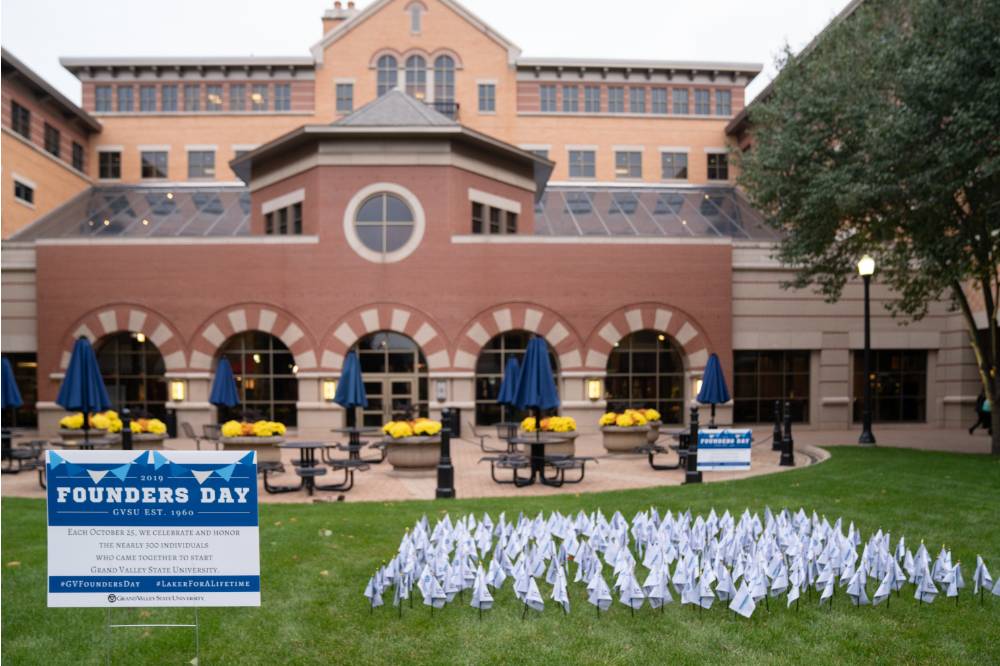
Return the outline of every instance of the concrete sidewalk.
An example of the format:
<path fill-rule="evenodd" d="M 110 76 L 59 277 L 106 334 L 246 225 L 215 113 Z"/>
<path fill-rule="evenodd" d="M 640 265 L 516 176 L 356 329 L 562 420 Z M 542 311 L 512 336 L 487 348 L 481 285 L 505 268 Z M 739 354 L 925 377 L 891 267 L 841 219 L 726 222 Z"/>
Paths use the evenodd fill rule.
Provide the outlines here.
<path fill-rule="evenodd" d="M 457 496 L 461 498 L 492 497 L 539 496 L 675 485 L 682 484 L 684 477 L 683 471 L 654 471 L 648 464 L 646 456 L 630 454 L 608 454 L 603 448 L 600 434 L 589 434 L 577 438 L 577 455 L 596 457 L 597 464 L 589 463 L 583 483 L 556 488 L 535 484 L 524 489 L 492 482 L 488 463 L 477 462 L 485 455 L 477 444 L 467 439 L 453 440 L 452 451 Z M 275 495 L 267 494 L 259 483 L 259 500 L 268 503 L 336 501 L 341 494 L 344 501 L 387 501 L 435 498 L 436 472 L 395 472 L 387 462 L 355 475 L 355 487 L 347 493 L 318 492 L 311 499 L 304 491 Z M 985 433 L 970 436 L 963 431 L 902 427 L 876 427 L 875 432 L 879 446 L 886 446 L 971 453 L 989 453 L 990 441 Z M 825 460 L 828 454 L 817 447 L 827 445 L 857 445 L 857 431 L 827 431 L 802 428 L 794 431 L 797 467 Z M 778 465 L 779 453 L 771 450 L 771 428 L 754 429 L 755 444 L 752 450 L 752 469 L 748 472 L 707 472 L 702 475 L 706 483 L 742 478 L 790 470 Z M 34 472 L 3 476 L 2 496 L 45 497 Z M 167 441 L 166 448 L 175 450 L 194 449 L 194 442 L 185 438 Z M 293 473 L 273 477 L 276 484 L 294 484 L 299 480 Z M 657 463 L 676 463 L 676 454 L 658 458 Z M 331 472 L 320 482 L 331 483 L 338 479 L 340 474 Z M 285 451 L 286 468 L 291 472 L 292 451 Z M 378 452 L 366 450 L 366 456 L 375 457 Z"/>

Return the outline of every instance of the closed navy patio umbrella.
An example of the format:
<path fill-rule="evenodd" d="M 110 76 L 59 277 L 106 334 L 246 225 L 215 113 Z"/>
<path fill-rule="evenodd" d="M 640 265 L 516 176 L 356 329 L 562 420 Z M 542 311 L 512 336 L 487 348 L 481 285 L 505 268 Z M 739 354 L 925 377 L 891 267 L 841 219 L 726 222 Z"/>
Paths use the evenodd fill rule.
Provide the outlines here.
<path fill-rule="evenodd" d="M 716 405 L 728 402 L 731 398 L 717 354 L 712 353 L 709 358 L 703 375 L 701 388 L 696 399 L 700 404 L 711 404 L 711 416 L 709 427 L 715 427 L 715 413 Z"/>
<path fill-rule="evenodd" d="M 15 409 L 23 405 L 23 401 L 17 385 L 12 366 L 8 358 L 4 357 L 2 360 L 2 387 L 0 387 L 2 391 L 2 404 L 0 408 L 5 409 Z"/>
<path fill-rule="evenodd" d="M 541 411 L 557 408 L 560 403 L 550 364 L 547 344 L 541 337 L 535 336 L 529 341 L 518 378 L 513 404 L 520 409 L 530 409 L 535 411 L 536 419 L 540 420 Z"/>
<path fill-rule="evenodd" d="M 86 337 L 81 336 L 75 343 L 69 364 L 55 402 L 68 411 L 81 411 L 84 416 L 83 427 L 85 441 L 89 441 L 89 417 L 91 413 L 105 411 L 112 407 L 92 346 Z"/>
<path fill-rule="evenodd" d="M 209 398 L 209 402 L 218 407 L 226 407 L 231 408 L 240 404 L 240 401 L 234 376 L 231 365 L 228 359 L 223 356 L 218 363 Z"/>
<path fill-rule="evenodd" d="M 510 357 L 506 364 L 503 377 L 500 388 L 497 395 L 497 400 L 498 404 L 505 406 L 513 407 L 515 403 L 518 380 L 520 373 L 520 365 L 515 357 Z"/>
<path fill-rule="evenodd" d="M 334 399 L 334 402 L 347 410 L 348 427 L 353 427 L 356 423 L 356 415 L 354 409 L 358 407 L 367 407 L 368 404 L 358 358 L 355 352 L 351 351 L 346 356 Z"/>

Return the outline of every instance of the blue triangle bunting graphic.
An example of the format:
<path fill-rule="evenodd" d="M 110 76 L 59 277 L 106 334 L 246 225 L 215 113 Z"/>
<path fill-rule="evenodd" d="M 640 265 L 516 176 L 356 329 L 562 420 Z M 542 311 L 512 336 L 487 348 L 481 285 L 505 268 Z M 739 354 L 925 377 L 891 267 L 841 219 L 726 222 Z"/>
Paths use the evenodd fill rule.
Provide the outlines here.
<path fill-rule="evenodd" d="M 155 450 L 153 453 L 154 469 L 158 469 L 162 466 L 169 463 L 169 462 L 162 454 Z"/>
<path fill-rule="evenodd" d="M 118 478 L 120 481 L 124 481 L 128 474 L 131 464 L 126 464 L 109 470 L 111 474 Z"/>
<path fill-rule="evenodd" d="M 241 459 L 240 459 L 238 464 L 243 465 L 250 465 L 254 464 L 254 460 L 255 452 L 252 451 L 247 454 Z"/>
<path fill-rule="evenodd" d="M 148 451 L 143 451 L 140 455 L 133 460 L 130 464 L 147 464 L 143 460 L 143 458 L 147 458 L 148 454 Z"/>
<path fill-rule="evenodd" d="M 51 470 L 57 467 L 65 461 L 60 455 L 54 452 L 50 451 L 49 454 L 49 466 Z"/>
<path fill-rule="evenodd" d="M 216 474 L 228 482 L 232 476 L 234 472 L 235 468 L 235 464 L 231 464 L 229 465 L 215 470 Z"/>

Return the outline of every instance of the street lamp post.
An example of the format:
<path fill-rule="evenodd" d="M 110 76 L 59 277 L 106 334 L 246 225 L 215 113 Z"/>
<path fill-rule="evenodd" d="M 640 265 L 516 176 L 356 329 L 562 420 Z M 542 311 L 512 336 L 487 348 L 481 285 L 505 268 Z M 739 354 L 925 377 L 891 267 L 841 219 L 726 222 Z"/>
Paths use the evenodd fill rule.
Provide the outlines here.
<path fill-rule="evenodd" d="M 875 437 L 872 432 L 872 396 L 870 318 L 870 281 L 875 269 L 875 262 L 873 258 L 866 254 L 858 261 L 857 268 L 864 282 L 864 393 L 863 416 L 863 427 L 858 443 L 865 446 L 874 446 L 876 442 Z"/>

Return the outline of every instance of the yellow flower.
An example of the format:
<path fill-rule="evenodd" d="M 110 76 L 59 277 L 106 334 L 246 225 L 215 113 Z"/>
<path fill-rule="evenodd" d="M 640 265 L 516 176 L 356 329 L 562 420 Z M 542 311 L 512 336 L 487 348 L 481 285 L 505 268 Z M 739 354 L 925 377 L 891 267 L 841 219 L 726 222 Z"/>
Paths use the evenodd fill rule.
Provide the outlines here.
<path fill-rule="evenodd" d="M 649 421 L 661 421 L 661 414 L 656 410 L 651 408 L 644 410 L 644 414 L 645 418 Z"/>
<path fill-rule="evenodd" d="M 615 425 L 618 415 L 613 412 L 607 412 L 600 417 L 599 422 L 599 426 L 604 426 Z"/>
<path fill-rule="evenodd" d="M 536 421 L 535 417 L 526 417 L 521 423 L 521 427 L 524 431 L 529 432 L 534 432 L 536 429 Z"/>
<path fill-rule="evenodd" d="M 148 421 L 146 425 L 147 431 L 153 434 L 165 434 L 167 430 L 166 424 L 159 420 L 154 418 Z"/>
<path fill-rule="evenodd" d="M 82 413 L 77 413 L 68 415 L 59 420 L 60 427 L 71 429 L 82 429 L 84 421 Z"/>
<path fill-rule="evenodd" d="M 111 419 L 111 420 L 120 419 L 119 415 L 116 411 L 112 410 L 109 409 L 104 412 L 104 415 Z"/>
<path fill-rule="evenodd" d="M 426 419 L 421 419 L 416 421 L 413 427 L 413 432 L 417 435 L 435 436 L 442 430 L 442 424 L 439 422 Z"/>
<path fill-rule="evenodd" d="M 562 417 L 556 416 L 547 419 L 547 428 L 542 428 L 555 432 L 571 432 L 576 430 L 576 421 L 571 417 Z M 546 425 L 544 421 L 542 425 Z"/>
<path fill-rule="evenodd" d="M 270 437 L 274 435 L 274 431 L 271 426 L 270 422 L 263 420 L 253 423 L 253 435 L 259 437 Z"/>
<path fill-rule="evenodd" d="M 396 422 L 393 422 L 392 427 L 388 434 L 393 438 L 399 438 L 412 437 L 414 433 L 410 423 L 403 421 Z"/>
<path fill-rule="evenodd" d="M 141 420 L 133 420 L 130 424 L 130 431 L 134 434 L 140 434 L 144 432 L 144 428 Z"/>
<path fill-rule="evenodd" d="M 382 429 L 385 434 L 390 434 L 392 429 L 394 426 L 396 422 L 394 421 L 390 421 L 383 425 Z"/>
<path fill-rule="evenodd" d="M 631 427 L 635 425 L 635 422 L 632 414 L 626 412 L 616 416 L 615 425 L 619 427 Z"/>
<path fill-rule="evenodd" d="M 231 420 L 223 424 L 221 428 L 221 434 L 225 437 L 238 437 L 242 435 L 242 425 L 239 421 Z"/>
<path fill-rule="evenodd" d="M 286 426 L 279 422 L 272 422 L 268 422 L 275 435 L 284 436 L 286 432 Z"/>
<path fill-rule="evenodd" d="M 105 415 L 101 413 L 97 413 L 90 416 L 89 422 L 91 427 L 101 430 L 108 430 L 111 425 L 110 419 Z"/>
<path fill-rule="evenodd" d="M 119 418 L 115 412 L 110 410 L 104 414 L 107 419 L 108 417 L 108 432 L 113 433 L 120 432 L 123 428 L 123 421 Z"/>

